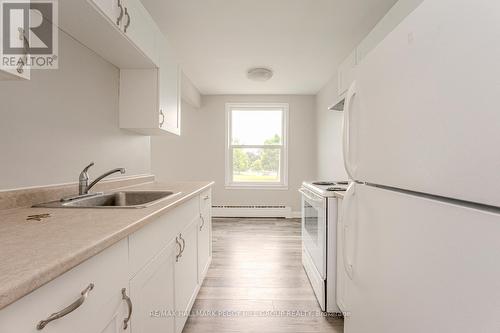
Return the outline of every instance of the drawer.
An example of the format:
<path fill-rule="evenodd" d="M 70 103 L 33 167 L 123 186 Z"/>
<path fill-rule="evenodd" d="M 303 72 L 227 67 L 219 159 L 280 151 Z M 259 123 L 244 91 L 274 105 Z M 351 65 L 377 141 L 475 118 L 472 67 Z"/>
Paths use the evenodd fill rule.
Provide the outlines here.
<path fill-rule="evenodd" d="M 198 197 L 195 197 L 173 209 L 131 235 L 129 237 L 129 247 L 130 265 L 129 277 L 132 278 L 143 267 L 151 260 L 186 226 L 194 219 L 198 217 L 200 213 Z"/>
<path fill-rule="evenodd" d="M 82 292 L 91 282 L 95 287 L 89 292 L 88 296 L 82 305 L 72 312 L 61 318 L 48 323 L 42 331 L 48 333 L 87 332 L 96 332 L 107 326 L 110 317 L 124 306 L 121 297 L 121 288 L 128 287 L 128 251 L 127 240 L 125 239 L 86 261 L 45 285 L 41 287 L 0 311 L 0 332 L 7 333 L 41 332 L 35 328 L 40 321 L 48 318 L 51 314 L 59 311 L 76 301 L 80 297 Z"/>

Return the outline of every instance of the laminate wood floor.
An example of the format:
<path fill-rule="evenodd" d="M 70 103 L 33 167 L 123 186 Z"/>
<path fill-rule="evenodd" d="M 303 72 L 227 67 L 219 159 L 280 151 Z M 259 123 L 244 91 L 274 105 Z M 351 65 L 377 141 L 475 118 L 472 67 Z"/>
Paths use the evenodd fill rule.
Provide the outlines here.
<path fill-rule="evenodd" d="M 321 312 L 301 263 L 301 231 L 300 220 L 294 219 L 213 219 L 213 257 L 211 266 L 193 307 L 193 310 L 182 333 L 199 333 L 212 332 L 223 333 L 244 332 L 279 333 L 283 332 L 318 333 L 328 332 L 333 333 L 343 332 L 343 320 L 338 318 L 325 317 Z"/>

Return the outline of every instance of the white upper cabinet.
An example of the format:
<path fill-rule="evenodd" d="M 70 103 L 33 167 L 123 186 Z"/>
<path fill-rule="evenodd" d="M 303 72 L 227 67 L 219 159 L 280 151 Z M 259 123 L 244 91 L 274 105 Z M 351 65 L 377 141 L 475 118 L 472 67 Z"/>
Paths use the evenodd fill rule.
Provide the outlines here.
<path fill-rule="evenodd" d="M 180 87 L 181 83 L 181 73 L 180 68 L 175 58 L 174 53 L 169 44 L 161 35 L 160 38 L 160 56 L 159 83 L 160 115 L 160 129 L 179 135 L 181 134 L 181 91 Z"/>
<path fill-rule="evenodd" d="M 123 0 L 90 0 L 107 18 L 113 22 L 115 22 L 117 26 L 121 26 L 121 22 L 122 22 L 124 17 L 124 13 Z"/>
<path fill-rule="evenodd" d="M 115 0 L 122 2 L 124 13 L 121 25 L 122 30 L 132 43 L 146 55 L 154 64 L 159 65 L 159 61 L 160 57 L 157 39 L 158 37 L 156 24 L 139 0 Z"/>
<path fill-rule="evenodd" d="M 156 68 L 159 64 L 159 52 L 156 40 L 156 24 L 146 10 L 138 0 L 74 0 L 72 1 L 59 1 L 59 28 L 67 33 L 80 42 L 100 55 L 105 59 L 119 68 Z"/>
<path fill-rule="evenodd" d="M 120 116 L 120 128 L 127 129 L 146 135 L 158 135 L 169 133 L 180 135 L 181 108 L 180 75 L 180 70 L 173 51 L 159 31 L 156 39 L 160 41 L 160 68 L 140 70 L 136 69 L 120 70 L 120 96 L 119 100 Z"/>
<path fill-rule="evenodd" d="M 153 19 L 139 0 L 73 0 L 71 1 L 58 1 L 58 8 L 59 13 L 57 25 L 59 29 L 65 32 L 89 48 L 120 69 L 153 69 L 160 66 L 160 39 L 164 37 L 158 33 L 158 27 Z M 16 68 L 0 65 L 0 80 L 25 79 L 30 79 L 30 69 L 22 64 Z"/>
<path fill-rule="evenodd" d="M 24 31 L 24 34 L 22 17 L 11 18 L 12 29 L 17 32 L 13 34 L 11 32 L 11 38 L 14 37 L 15 39 L 8 42 L 12 45 L 10 46 L 23 50 L 22 54 L 16 55 L 15 60 L 12 64 L 14 66 L 8 66 L 4 65 L 4 59 L 8 59 L 11 55 L 6 54 L 0 63 L 0 80 L 30 80 L 30 68 L 26 66 L 29 57 L 28 50 L 29 47 L 28 42 L 28 37 Z M 3 48 L 4 42 L 3 35 L 0 33 L 0 55 L 4 55 Z M 34 18 L 31 13 L 28 13 L 30 20 Z M 2 13 L 2 9 L 0 9 L 0 13 Z"/>
<path fill-rule="evenodd" d="M 342 63 L 339 67 L 338 72 L 338 95 L 341 96 L 346 93 L 355 78 L 356 56 L 356 51 L 353 51 Z"/>

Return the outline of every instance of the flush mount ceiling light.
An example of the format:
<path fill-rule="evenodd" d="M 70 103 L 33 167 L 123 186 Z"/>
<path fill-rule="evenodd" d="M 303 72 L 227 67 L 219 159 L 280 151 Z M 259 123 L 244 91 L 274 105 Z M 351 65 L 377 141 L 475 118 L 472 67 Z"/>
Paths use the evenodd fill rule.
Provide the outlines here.
<path fill-rule="evenodd" d="M 263 82 L 268 80 L 272 78 L 274 74 L 272 70 L 268 68 L 261 67 L 259 68 L 252 68 L 248 70 L 247 75 L 247 76 L 250 80 Z"/>

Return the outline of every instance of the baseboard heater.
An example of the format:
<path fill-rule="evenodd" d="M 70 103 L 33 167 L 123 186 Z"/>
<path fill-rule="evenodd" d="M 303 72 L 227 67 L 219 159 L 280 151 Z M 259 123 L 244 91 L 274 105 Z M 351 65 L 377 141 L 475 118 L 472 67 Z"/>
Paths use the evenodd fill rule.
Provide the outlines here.
<path fill-rule="evenodd" d="M 213 205 L 212 208 L 212 215 L 215 217 L 275 217 L 288 218 L 295 217 L 290 207 L 282 205 Z"/>

